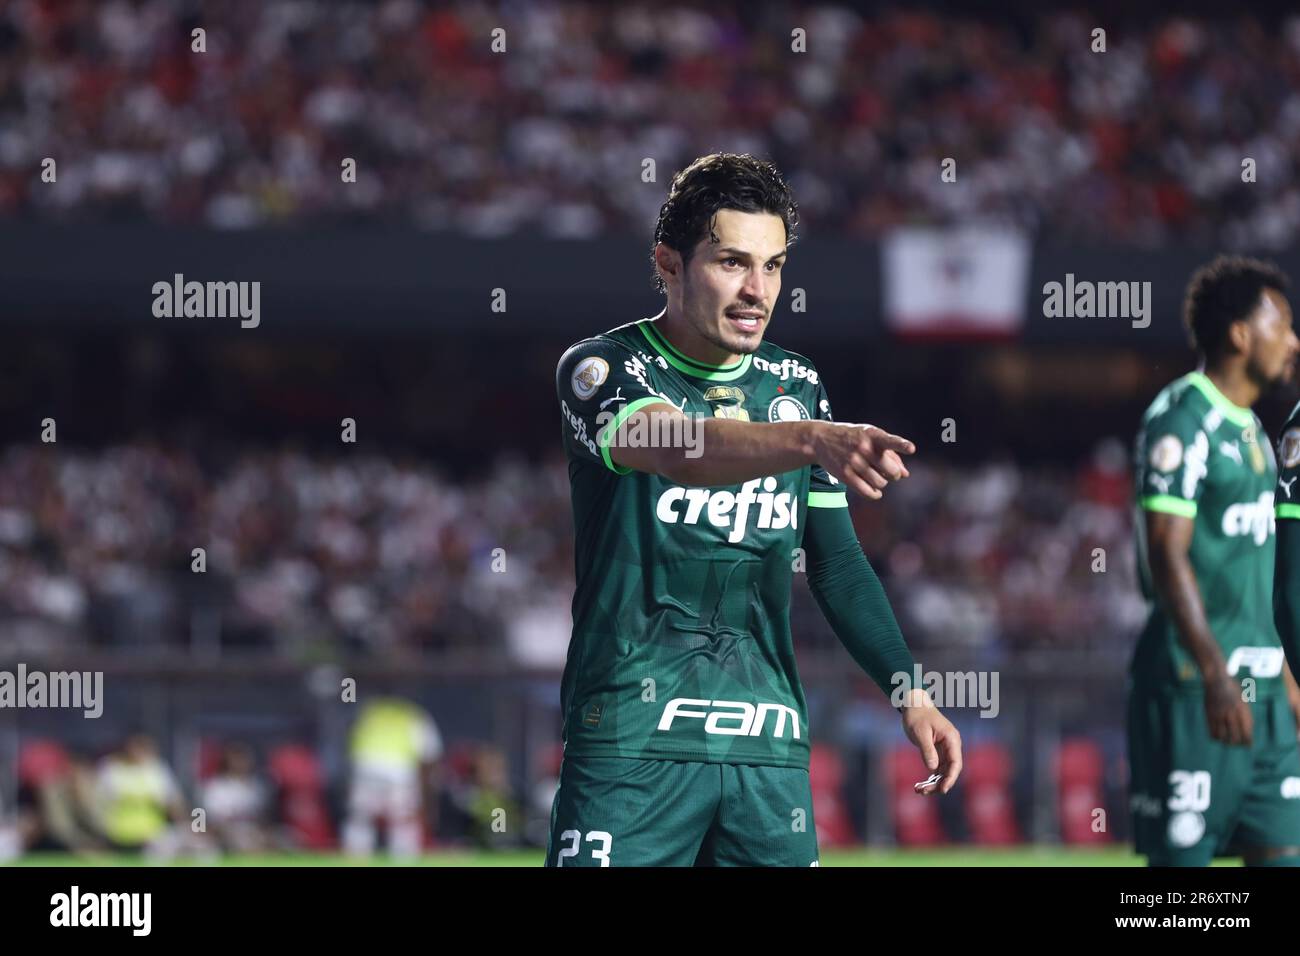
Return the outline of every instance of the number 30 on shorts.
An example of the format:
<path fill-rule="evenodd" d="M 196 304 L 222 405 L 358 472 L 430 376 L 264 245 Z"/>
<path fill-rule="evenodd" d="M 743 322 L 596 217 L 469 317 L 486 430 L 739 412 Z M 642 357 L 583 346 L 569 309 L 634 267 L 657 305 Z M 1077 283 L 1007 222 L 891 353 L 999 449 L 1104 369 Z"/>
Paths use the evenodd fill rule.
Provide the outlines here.
<path fill-rule="evenodd" d="M 600 866 L 605 867 L 610 866 L 609 854 L 612 846 L 612 836 L 606 831 L 591 831 L 586 834 L 586 841 L 601 844 L 591 849 L 592 858 L 600 861 Z M 572 841 L 570 846 L 561 848 L 557 856 L 557 866 L 563 866 L 565 857 L 577 857 L 580 851 L 579 847 L 584 834 L 577 830 L 566 830 L 561 833 L 561 840 Z"/>
<path fill-rule="evenodd" d="M 1169 776 L 1169 783 L 1173 791 L 1167 803 L 1169 809 L 1176 812 L 1183 811 L 1203 812 L 1210 806 L 1211 774 L 1207 771 L 1195 771 L 1173 770 Z"/>

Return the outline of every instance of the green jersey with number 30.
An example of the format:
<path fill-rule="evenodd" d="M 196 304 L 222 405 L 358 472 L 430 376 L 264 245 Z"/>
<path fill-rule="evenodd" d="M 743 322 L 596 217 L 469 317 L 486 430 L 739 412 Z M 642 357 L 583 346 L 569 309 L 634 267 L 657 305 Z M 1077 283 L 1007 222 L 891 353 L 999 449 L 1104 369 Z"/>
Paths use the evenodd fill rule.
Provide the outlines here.
<path fill-rule="evenodd" d="M 1201 672 L 1181 643 L 1174 622 L 1152 587 L 1145 537 L 1144 510 L 1182 515 L 1195 521 L 1189 554 L 1210 629 L 1222 650 L 1229 673 L 1241 679 L 1252 678 L 1259 698 L 1280 690 L 1284 656 L 1272 617 L 1275 460 L 1257 415 L 1229 401 L 1202 372 L 1192 372 L 1163 389 L 1145 413 L 1135 446 L 1135 480 L 1139 573 L 1144 594 L 1152 601 L 1150 616 L 1138 642 L 1130 669 L 1135 685 L 1202 691 Z"/>
<path fill-rule="evenodd" d="M 730 485 L 687 488 L 664 477 L 620 467 L 609 454 L 613 441 L 692 445 L 691 434 L 639 433 L 627 417 L 649 404 L 665 402 L 695 416 L 766 422 L 830 419 L 830 405 L 816 369 L 807 359 L 767 342 L 729 367 L 708 366 L 683 355 L 662 336 L 653 320 L 640 320 L 578 343 L 565 352 L 557 369 L 557 389 L 570 476 L 576 535 L 573 631 L 561 690 L 566 755 L 638 757 L 807 768 L 809 735 L 804 694 L 798 678 L 787 611 L 808 507 L 848 507 L 844 487 L 817 465 Z"/>

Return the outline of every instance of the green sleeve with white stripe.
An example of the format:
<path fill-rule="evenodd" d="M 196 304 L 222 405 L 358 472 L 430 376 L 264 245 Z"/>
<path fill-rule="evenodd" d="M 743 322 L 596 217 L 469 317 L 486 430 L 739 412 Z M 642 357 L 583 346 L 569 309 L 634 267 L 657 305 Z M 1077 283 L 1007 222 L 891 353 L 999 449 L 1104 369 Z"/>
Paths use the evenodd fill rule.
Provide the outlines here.
<path fill-rule="evenodd" d="M 846 491 L 846 487 L 819 464 L 814 464 L 811 469 L 808 497 L 809 509 L 824 508 L 847 508 L 848 504 Z M 811 415 L 816 419 L 826 421 L 833 421 L 828 398 L 824 386 L 819 382 L 814 400 L 816 405 Z"/>
<path fill-rule="evenodd" d="M 1172 407 L 1147 421 L 1139 437 L 1135 457 L 1135 473 L 1139 505 L 1145 510 L 1170 513 L 1190 518 L 1195 517 L 1207 470 L 1210 443 L 1197 417 L 1180 407 Z"/>
<path fill-rule="evenodd" d="M 665 402 L 676 404 L 659 390 L 654 367 L 648 366 L 627 346 L 606 338 L 599 337 L 580 342 L 567 351 L 558 364 L 556 382 L 566 452 L 572 458 L 603 466 L 619 474 L 627 474 L 632 469 L 617 465 L 611 458 L 609 446 L 624 421 L 633 413 L 648 405 Z"/>

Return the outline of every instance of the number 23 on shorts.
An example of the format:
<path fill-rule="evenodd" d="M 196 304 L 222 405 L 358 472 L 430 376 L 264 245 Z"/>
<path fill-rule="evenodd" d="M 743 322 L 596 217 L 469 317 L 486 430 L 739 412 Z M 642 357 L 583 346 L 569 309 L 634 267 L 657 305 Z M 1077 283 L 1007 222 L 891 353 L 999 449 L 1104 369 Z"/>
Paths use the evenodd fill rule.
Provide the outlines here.
<path fill-rule="evenodd" d="M 587 843 L 595 842 L 599 845 L 591 849 L 592 858 L 600 861 L 600 866 L 607 867 L 611 865 L 609 856 L 612 845 L 612 835 L 604 831 L 591 831 L 586 834 Z M 569 846 L 561 848 L 557 855 L 557 866 L 563 866 L 565 858 L 573 858 L 579 855 L 583 834 L 577 830 L 566 830 L 561 833 L 561 840 L 572 841 Z"/>

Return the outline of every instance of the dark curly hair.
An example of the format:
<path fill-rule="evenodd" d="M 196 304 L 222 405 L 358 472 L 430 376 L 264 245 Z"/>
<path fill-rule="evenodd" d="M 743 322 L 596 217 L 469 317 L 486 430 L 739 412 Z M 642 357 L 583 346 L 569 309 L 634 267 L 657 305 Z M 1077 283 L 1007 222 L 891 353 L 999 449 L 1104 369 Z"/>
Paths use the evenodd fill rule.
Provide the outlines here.
<path fill-rule="evenodd" d="M 1229 327 L 1233 322 L 1247 319 L 1260 302 L 1264 290 L 1270 288 L 1284 294 L 1290 284 L 1287 276 L 1273 263 L 1246 257 L 1221 255 L 1197 270 L 1190 280 L 1183 305 L 1183 320 L 1193 346 L 1208 358 L 1220 354 L 1227 340 Z"/>
<path fill-rule="evenodd" d="M 712 229 L 713 218 L 721 208 L 750 213 L 770 213 L 780 216 L 785 226 L 787 246 L 794 243 L 799 210 L 784 179 L 773 164 L 747 154 L 715 153 L 698 158 L 673 177 L 668 197 L 661 207 L 655 230 L 651 258 L 656 290 L 666 292 L 666 285 L 654 262 L 653 246 L 661 242 L 680 253 L 684 264 L 688 264 L 696 245 L 707 234 L 713 242 L 719 241 Z"/>

